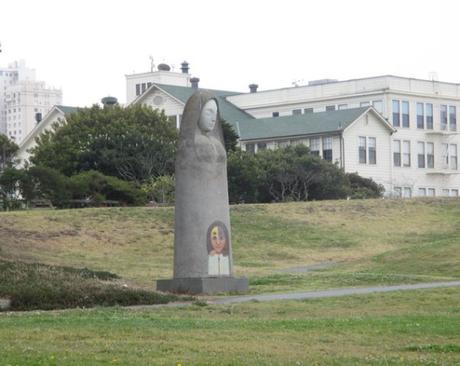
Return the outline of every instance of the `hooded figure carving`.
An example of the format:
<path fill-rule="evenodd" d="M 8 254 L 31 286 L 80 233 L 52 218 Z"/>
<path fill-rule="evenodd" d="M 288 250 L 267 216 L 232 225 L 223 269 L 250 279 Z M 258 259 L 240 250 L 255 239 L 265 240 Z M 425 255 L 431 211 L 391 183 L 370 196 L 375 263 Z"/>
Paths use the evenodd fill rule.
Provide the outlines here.
<path fill-rule="evenodd" d="M 175 229 L 174 255 L 174 278 L 182 278 L 228 276 L 232 276 L 232 262 L 226 155 L 217 99 L 205 91 L 196 91 L 186 104 L 180 129 L 179 144 L 176 160 L 175 174 L 176 180 Z"/>

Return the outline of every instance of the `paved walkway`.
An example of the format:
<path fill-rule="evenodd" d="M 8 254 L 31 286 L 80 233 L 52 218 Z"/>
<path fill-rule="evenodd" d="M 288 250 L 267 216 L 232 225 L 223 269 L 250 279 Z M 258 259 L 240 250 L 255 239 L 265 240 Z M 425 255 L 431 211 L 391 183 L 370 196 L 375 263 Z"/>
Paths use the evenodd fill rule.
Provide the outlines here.
<path fill-rule="evenodd" d="M 460 281 L 452 281 L 448 282 L 443 282 L 425 283 L 406 285 L 380 286 L 361 288 L 352 288 L 336 289 L 317 291 L 274 294 L 247 295 L 245 296 L 232 296 L 207 302 L 211 304 L 228 304 L 243 303 L 253 301 L 293 300 L 298 300 L 322 298 L 347 296 L 352 295 L 377 293 L 397 291 L 401 291 L 421 289 L 429 289 L 436 288 L 460 286 Z"/>

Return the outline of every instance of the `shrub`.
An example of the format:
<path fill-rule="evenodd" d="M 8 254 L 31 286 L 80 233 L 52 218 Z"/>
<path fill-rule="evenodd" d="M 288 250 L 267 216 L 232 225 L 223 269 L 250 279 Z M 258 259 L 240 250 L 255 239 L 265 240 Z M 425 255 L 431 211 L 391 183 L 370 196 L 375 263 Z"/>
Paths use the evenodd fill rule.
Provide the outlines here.
<path fill-rule="evenodd" d="M 111 200 L 118 201 L 125 204 L 132 205 L 141 205 L 146 203 L 146 196 L 144 192 L 136 187 L 133 183 L 121 180 L 117 178 L 103 175 L 103 174 L 96 171 L 87 171 L 73 176 L 70 178 L 70 182 L 73 199 L 84 199 L 91 200 L 95 202 L 99 202 L 105 200 Z"/>
<path fill-rule="evenodd" d="M 178 297 L 174 295 L 164 295 L 140 289 L 127 288 L 113 282 L 118 276 L 109 272 L 101 271 L 92 271 L 88 269 L 78 269 L 67 267 L 60 267 L 34 263 L 11 262 L 0 260 L 0 298 L 5 297 L 11 299 L 10 310 L 33 310 L 40 309 L 44 310 L 83 307 L 101 306 L 154 304 L 165 303 L 176 300 Z"/>
<path fill-rule="evenodd" d="M 369 178 L 365 178 L 361 176 L 356 173 L 348 173 L 347 177 L 350 183 L 351 189 L 351 198 L 357 199 L 376 198 L 382 197 L 384 191 L 384 187 L 378 184 Z"/>

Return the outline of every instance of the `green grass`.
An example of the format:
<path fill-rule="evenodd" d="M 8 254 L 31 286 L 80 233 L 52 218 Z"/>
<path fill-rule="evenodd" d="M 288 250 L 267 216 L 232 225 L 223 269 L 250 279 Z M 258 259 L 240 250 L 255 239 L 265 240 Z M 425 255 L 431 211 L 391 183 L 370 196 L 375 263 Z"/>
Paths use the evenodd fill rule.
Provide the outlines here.
<path fill-rule="evenodd" d="M 304 301 L 257 302 L 220 306 L 207 304 L 206 298 L 198 298 L 186 308 L 146 308 L 140 309 L 106 308 L 20 313 L 0 313 L 0 365 L 226 365 L 460 365 L 460 288 L 437 289 Z M 251 293 L 303 291 L 319 289 L 454 280 L 460 279 L 460 201 L 455 199 L 336 201 L 261 205 L 239 205 L 231 207 L 233 250 L 237 276 L 249 276 Z M 113 285 L 118 290 L 143 291 L 152 289 L 154 279 L 171 277 L 172 273 L 173 208 L 110 208 L 96 209 L 0 213 L 0 296 L 24 289 L 24 294 L 46 292 L 73 295 L 76 299 L 72 306 L 87 306 L 77 302 L 89 289 L 95 295 Z M 304 273 L 290 273 L 288 268 L 330 262 L 331 267 Z M 127 304 L 124 302 L 104 302 L 99 300 L 91 304 Z"/>
<path fill-rule="evenodd" d="M 456 199 L 440 199 L 398 200 L 332 201 L 281 204 L 239 205 L 231 207 L 233 250 L 236 275 L 251 278 L 251 291 L 255 293 L 319 289 L 339 287 L 421 282 L 458 279 L 460 275 L 460 251 L 456 249 L 460 241 L 460 201 Z M 128 286 L 151 289 L 154 279 L 172 277 L 173 234 L 174 208 L 103 208 L 75 210 L 42 210 L 22 212 L 0 213 L 0 259 L 79 268 L 116 273 Z M 332 261 L 337 264 L 321 271 L 291 274 L 278 272 L 287 268 Z"/>
<path fill-rule="evenodd" d="M 402 292 L 305 301 L 286 301 L 219 306 L 198 304 L 185 308 L 163 308 L 130 310 L 119 308 L 9 314 L 0 314 L 0 365 L 139 365 L 143 364 L 160 365 L 297 365 L 456 365 L 460 363 L 460 290 L 455 288 Z"/>

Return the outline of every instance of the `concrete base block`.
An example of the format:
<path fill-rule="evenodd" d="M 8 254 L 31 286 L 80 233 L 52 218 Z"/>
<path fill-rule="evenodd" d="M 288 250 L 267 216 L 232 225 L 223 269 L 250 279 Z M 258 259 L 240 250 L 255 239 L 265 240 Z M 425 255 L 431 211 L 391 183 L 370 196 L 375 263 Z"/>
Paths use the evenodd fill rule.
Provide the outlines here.
<path fill-rule="evenodd" d="M 246 292 L 248 289 L 248 278 L 220 277 L 205 277 L 203 278 L 177 278 L 157 281 L 157 291 L 187 294 L 213 294 L 225 292 Z"/>

